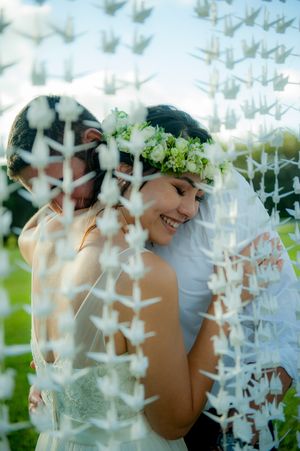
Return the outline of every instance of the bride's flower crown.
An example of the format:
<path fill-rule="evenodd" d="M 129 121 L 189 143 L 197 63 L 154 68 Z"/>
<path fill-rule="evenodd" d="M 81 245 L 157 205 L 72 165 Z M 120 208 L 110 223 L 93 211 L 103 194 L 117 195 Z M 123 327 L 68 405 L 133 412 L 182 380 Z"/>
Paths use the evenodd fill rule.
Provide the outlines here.
<path fill-rule="evenodd" d="M 112 136 L 116 141 L 119 151 L 132 154 L 138 154 L 148 161 L 150 165 L 156 168 L 162 173 L 180 175 L 187 172 L 199 175 L 204 182 L 211 183 L 214 179 L 216 172 L 225 173 L 231 164 L 225 160 L 226 155 L 220 145 L 211 141 L 202 144 L 199 138 L 190 138 L 186 139 L 181 137 L 176 138 L 171 134 L 166 132 L 162 127 L 149 125 L 146 121 L 132 123 L 128 114 L 123 111 L 115 110 L 109 116 L 104 119 L 101 125 L 104 132 L 104 136 L 108 141 Z"/>

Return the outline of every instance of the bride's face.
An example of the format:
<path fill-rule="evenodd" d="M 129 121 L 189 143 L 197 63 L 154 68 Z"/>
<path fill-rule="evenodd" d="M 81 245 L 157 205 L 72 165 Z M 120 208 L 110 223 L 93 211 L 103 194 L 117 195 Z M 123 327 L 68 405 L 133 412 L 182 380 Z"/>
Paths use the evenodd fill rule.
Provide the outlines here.
<path fill-rule="evenodd" d="M 149 234 L 149 240 L 160 245 L 167 245 L 172 239 L 181 225 L 194 217 L 198 213 L 199 203 L 205 194 L 195 184 L 200 182 L 200 178 L 194 174 L 186 173 L 179 177 L 164 175 L 145 184 L 141 190 L 144 202 L 152 202 L 152 204 L 145 212 L 141 219 L 142 227 L 148 230 Z M 133 218 L 131 218 L 129 222 L 133 222 Z"/>
<path fill-rule="evenodd" d="M 93 179 L 75 188 L 72 193 L 71 197 L 75 204 L 75 209 L 79 209 L 89 207 L 91 204 L 93 196 Z M 38 176 L 38 172 L 36 168 L 32 168 L 31 166 L 26 166 L 20 173 L 18 179 L 21 184 L 30 192 L 32 189 L 32 179 Z M 84 161 L 74 156 L 71 160 L 71 165 L 73 177 L 75 181 L 86 173 L 86 165 Z M 55 163 L 51 163 L 46 167 L 45 172 L 48 176 L 61 181 L 63 177 L 63 162 L 57 162 Z M 62 209 L 64 193 L 59 193 L 51 202 L 53 208 L 57 207 Z M 49 182 L 49 189 L 55 188 L 55 185 L 51 186 Z"/>

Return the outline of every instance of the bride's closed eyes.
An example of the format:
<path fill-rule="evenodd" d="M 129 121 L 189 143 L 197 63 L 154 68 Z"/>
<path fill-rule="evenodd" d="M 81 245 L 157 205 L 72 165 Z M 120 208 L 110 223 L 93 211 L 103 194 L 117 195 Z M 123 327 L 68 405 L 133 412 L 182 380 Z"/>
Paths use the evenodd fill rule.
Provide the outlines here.
<path fill-rule="evenodd" d="M 173 185 L 178 195 L 179 194 L 180 196 L 184 196 L 184 195 L 190 188 L 190 186 L 188 187 L 185 189 L 185 187 L 179 185 L 179 184 L 175 184 Z M 195 197 L 195 202 L 201 202 L 204 200 L 205 194 L 203 191 L 199 190 L 196 196 Z M 190 185 L 190 182 L 188 182 L 189 184 Z"/>

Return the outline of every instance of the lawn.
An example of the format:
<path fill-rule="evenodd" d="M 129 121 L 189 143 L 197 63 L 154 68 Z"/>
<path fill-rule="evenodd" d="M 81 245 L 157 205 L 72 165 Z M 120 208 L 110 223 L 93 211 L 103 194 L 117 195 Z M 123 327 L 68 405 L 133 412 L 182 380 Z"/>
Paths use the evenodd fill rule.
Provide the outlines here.
<path fill-rule="evenodd" d="M 30 339 L 30 317 L 24 310 L 22 306 L 30 302 L 30 273 L 19 268 L 18 264 L 21 260 L 18 252 L 15 246 L 11 245 L 10 253 L 12 262 L 14 263 L 14 270 L 5 282 L 5 287 L 9 290 L 11 302 L 16 308 L 15 312 L 5 321 L 6 344 L 28 343 Z M 8 403 L 10 411 L 10 422 L 24 421 L 28 420 L 27 405 L 27 399 L 29 387 L 27 378 L 27 374 L 32 371 L 29 366 L 31 359 L 31 355 L 22 355 L 14 358 L 7 358 L 5 362 L 6 367 L 14 368 L 16 372 L 16 385 L 13 399 Z M 294 395 L 296 393 L 291 388 L 285 398 L 285 404 L 286 422 L 279 424 L 279 436 L 282 437 L 290 430 L 281 443 L 280 450 L 297 451 L 296 434 L 297 427 L 300 430 L 297 418 L 298 400 Z M 37 434 L 31 427 L 11 434 L 9 438 L 12 451 L 30 451 L 34 450 Z M 286 225 L 280 228 L 280 233 L 284 244 L 288 247 L 293 244 L 288 234 L 293 231 L 293 225 Z M 288 249 L 292 260 L 296 260 L 297 248 Z M 300 277 L 300 268 L 297 269 L 298 274 Z"/>

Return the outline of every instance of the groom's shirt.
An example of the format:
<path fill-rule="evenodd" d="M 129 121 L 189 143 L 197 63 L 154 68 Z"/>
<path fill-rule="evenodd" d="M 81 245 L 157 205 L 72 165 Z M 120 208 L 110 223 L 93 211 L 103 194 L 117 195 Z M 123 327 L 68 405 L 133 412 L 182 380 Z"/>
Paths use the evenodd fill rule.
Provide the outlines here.
<path fill-rule="evenodd" d="M 203 223 L 215 224 L 215 211 L 212 196 L 208 195 L 200 204 L 198 216 L 179 228 L 170 245 L 166 246 L 155 246 L 150 248 L 171 264 L 177 274 L 179 289 L 180 319 L 185 341 L 186 350 L 189 351 L 194 342 L 202 321 L 200 313 L 206 312 L 212 296 L 207 283 L 213 271 L 213 265 L 207 252 L 212 252 L 212 241 L 214 234 L 214 227 L 204 227 Z M 275 296 L 278 304 L 277 312 L 263 318 L 275 327 L 277 331 L 276 339 L 266 345 L 267 354 L 273 356 L 277 353 L 279 361 L 277 366 L 282 366 L 294 381 L 297 380 L 297 356 L 298 352 L 297 337 L 299 330 L 296 319 L 296 306 L 300 301 L 295 286 L 297 280 L 286 250 L 283 254 L 284 263 L 279 282 L 273 283 L 267 287 L 267 292 Z M 235 201 L 237 214 L 233 232 L 235 234 L 239 249 L 243 248 L 256 237 L 266 231 L 271 231 L 271 235 L 277 235 L 271 228 L 270 219 L 263 205 L 251 187 L 237 171 L 233 170 L 232 181 L 232 189 L 224 194 L 224 209 L 228 208 Z M 250 341 L 254 339 L 254 325 L 251 320 L 244 324 L 244 333 Z M 244 308 L 244 313 L 253 318 L 253 301 Z M 253 362 L 253 358 L 248 360 Z"/>

